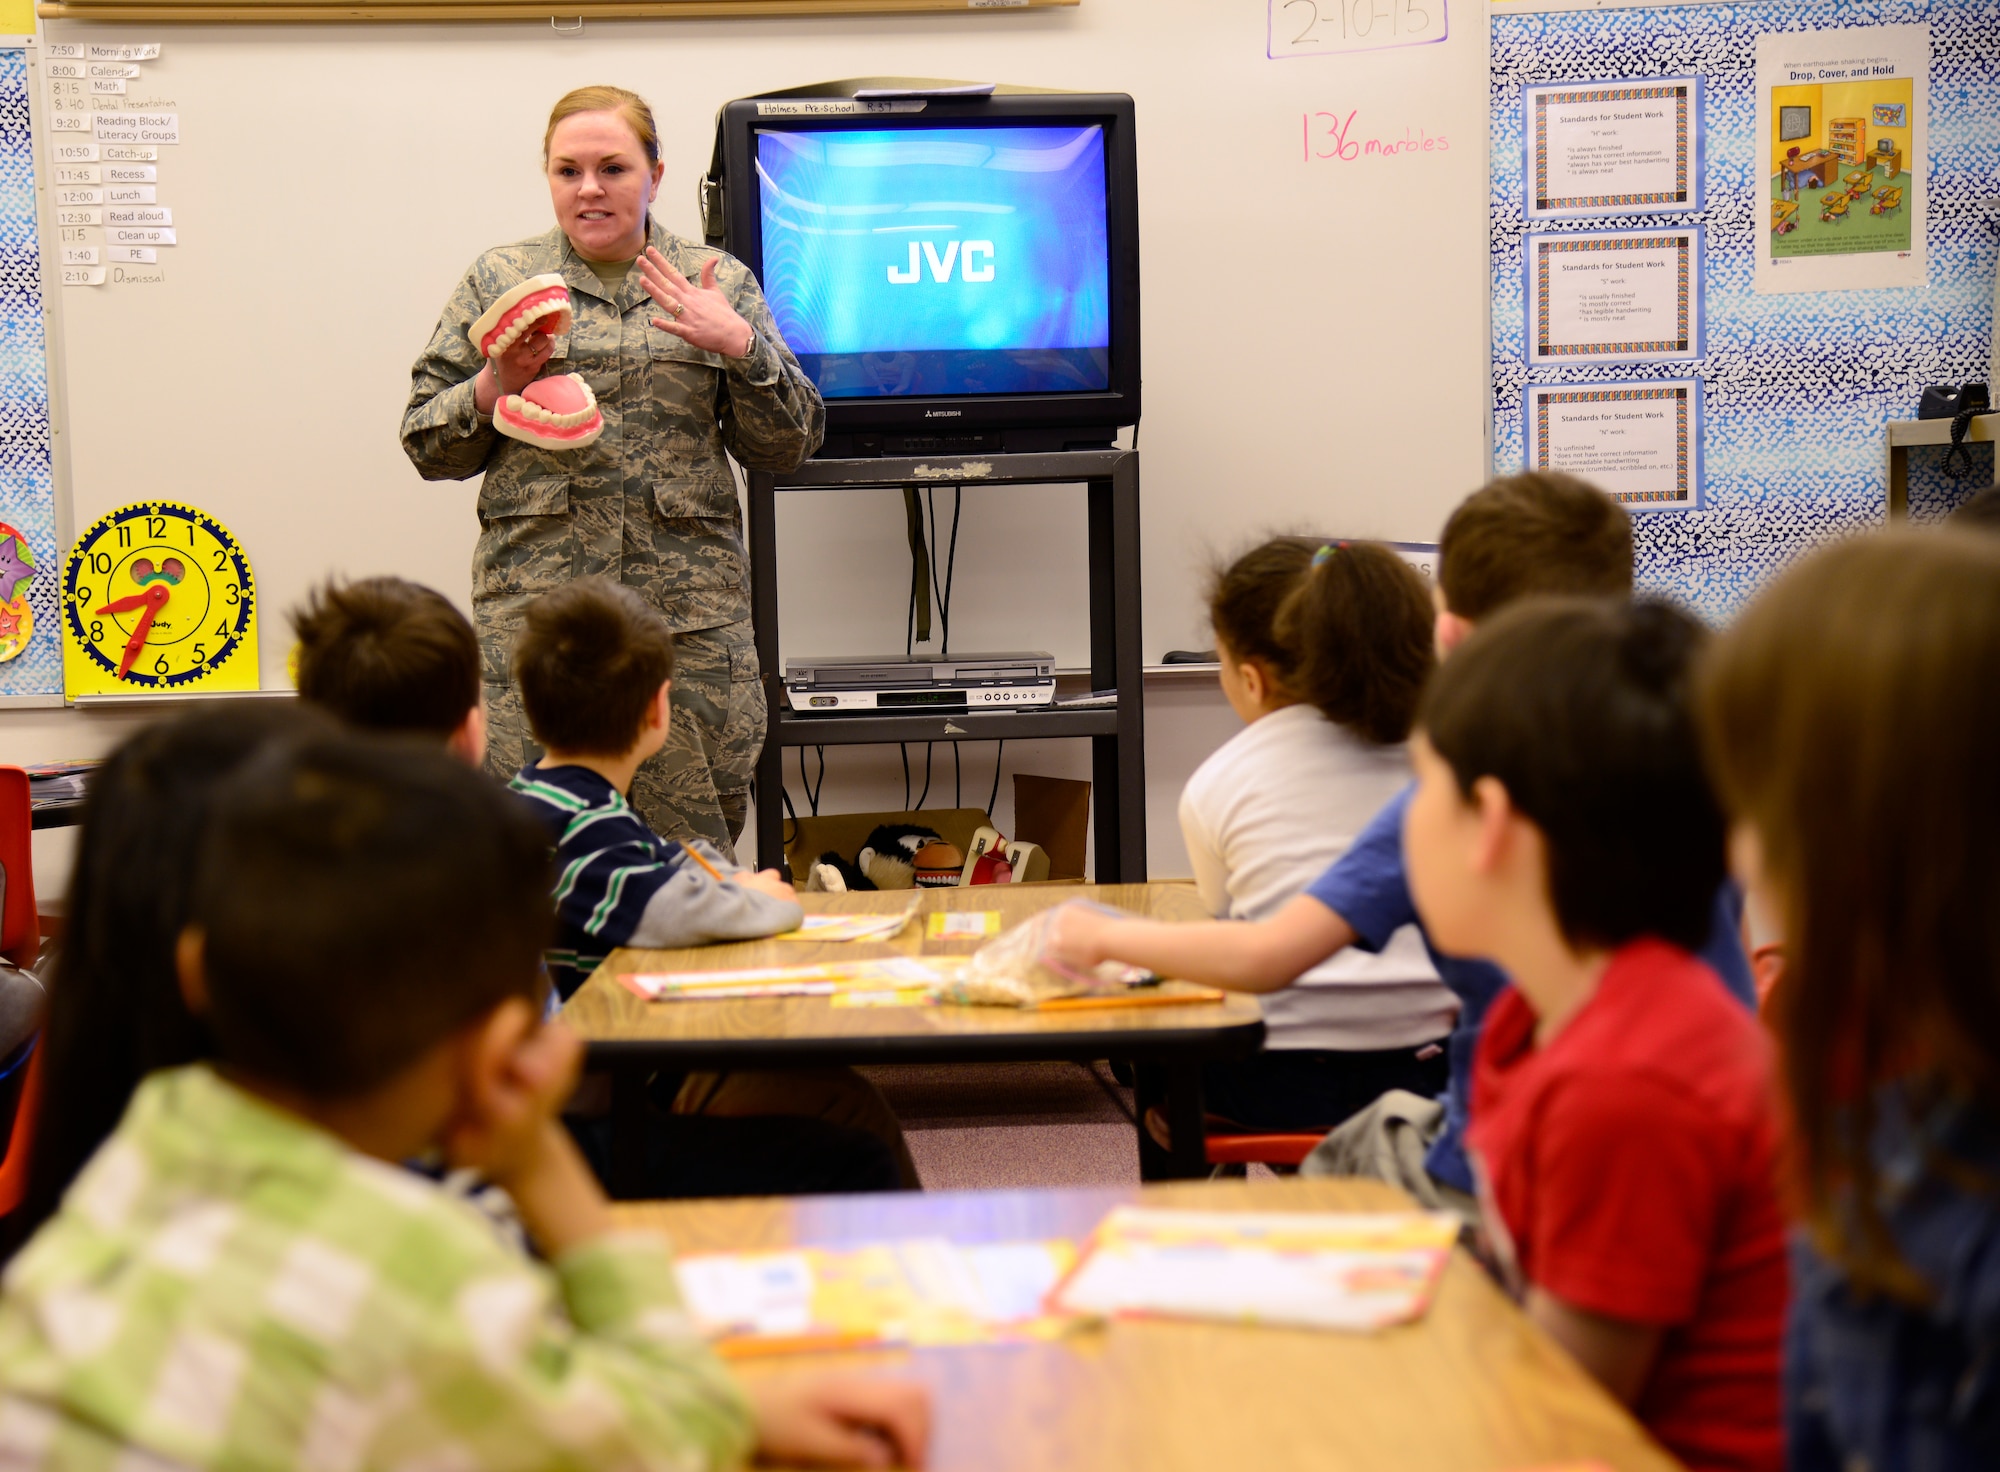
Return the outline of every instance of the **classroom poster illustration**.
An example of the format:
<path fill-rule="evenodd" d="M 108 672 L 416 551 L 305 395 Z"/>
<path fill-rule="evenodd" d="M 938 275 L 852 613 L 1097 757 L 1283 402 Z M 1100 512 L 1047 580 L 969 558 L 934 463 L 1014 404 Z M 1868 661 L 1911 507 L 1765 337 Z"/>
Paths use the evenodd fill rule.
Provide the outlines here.
<path fill-rule="evenodd" d="M 1769 34 L 1759 37 L 1757 56 L 1759 136 L 1765 150 L 1769 216 L 1757 262 L 1757 290 L 1768 293 L 1925 284 L 1924 208 L 1926 83 L 1929 61 L 1929 27 L 1913 25 Z"/>
<path fill-rule="evenodd" d="M 1695 508 L 1700 502 L 1701 386 L 1697 380 L 1680 380 L 1532 385 L 1524 393 L 1522 408 L 1529 468 L 1563 470 L 1589 480 L 1631 509 L 1651 511 Z"/>
<path fill-rule="evenodd" d="M 1702 182 L 1700 160 L 1701 78 L 1686 77 L 1525 88 L 1523 92 L 1526 196 L 1525 214 L 1530 219 L 1684 212 L 1700 209 Z"/>
<path fill-rule="evenodd" d="M 1701 227 L 1687 226 L 1667 230 L 1530 234 L 1526 240 L 1527 271 L 1526 360 L 1531 365 L 1601 361 L 1695 359 L 1701 356 Z"/>

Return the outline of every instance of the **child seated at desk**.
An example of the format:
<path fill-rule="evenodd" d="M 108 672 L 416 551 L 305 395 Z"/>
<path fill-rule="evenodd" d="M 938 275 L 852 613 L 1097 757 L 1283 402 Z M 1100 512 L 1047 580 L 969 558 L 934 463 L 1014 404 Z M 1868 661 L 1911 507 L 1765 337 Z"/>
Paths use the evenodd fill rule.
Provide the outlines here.
<path fill-rule="evenodd" d="M 1669 605 L 1537 599 L 1499 616 L 1456 651 L 1427 693 L 1411 745 L 1418 779 L 1404 825 L 1409 883 L 1430 936 L 1451 953 L 1492 957 L 1513 981 L 1490 1007 L 1476 1055 L 1469 1145 L 1478 1167 L 1484 1243 L 1529 1313 L 1690 1469 L 1777 1472 L 1785 1455 L 1779 1417 L 1779 1362 L 1787 1283 L 1771 1049 L 1759 1023 L 1694 954 L 1709 933 L 1725 862 L 1724 821 L 1704 774 L 1689 686 L 1702 626 Z"/>
<path fill-rule="evenodd" d="M 1102 919 L 1082 907 L 1064 908 L 1054 940 L 1064 960 L 1082 967 L 1110 957 L 1205 984 L 1256 992 L 1280 985 L 1349 946 L 1380 952 L 1405 926 L 1420 922 L 1406 881 L 1402 826 L 1411 788 L 1406 785 L 1374 817 L 1345 853 L 1299 894 L 1259 921 L 1172 925 L 1136 919 Z M 1435 640 L 1445 661 L 1480 623 L 1534 594 L 1630 595 L 1633 563 L 1631 525 L 1625 510 L 1588 483 L 1560 472 L 1532 471 L 1496 480 L 1465 498 L 1440 534 Z M 1431 960 L 1460 1005 L 1448 1045 L 1450 1088 L 1435 1102 L 1405 1089 L 1392 1091 L 1335 1130 L 1306 1163 L 1304 1173 L 1381 1175 L 1424 1202 L 1476 1216 L 1472 1177 L 1463 1150 L 1473 1056 L 1487 1006 L 1507 983 L 1504 974 L 1488 960 L 1451 954 L 1425 937 Z M 1732 886 L 1718 889 L 1714 928 L 1702 956 L 1748 1004 L 1755 992 L 1737 935 L 1741 908 Z"/>
<path fill-rule="evenodd" d="M 312 591 L 290 618 L 298 639 L 297 685 L 301 698 L 360 730 L 427 735 L 476 768 L 485 755 L 485 715 L 479 644 L 470 623 L 449 600 L 435 590 L 397 577 L 383 576 L 342 583 L 330 580 Z"/>
<path fill-rule="evenodd" d="M 534 805 L 555 846 L 558 931 L 548 962 L 561 996 L 568 998 L 612 950 L 624 946 L 663 948 L 759 938 L 797 927 L 804 915 L 791 887 L 774 869 L 755 874 L 735 866 L 704 842 L 664 841 L 641 820 L 625 797 L 637 767 L 666 742 L 671 716 L 672 636 L 661 617 L 632 590 L 601 578 L 584 578 L 544 594 L 529 606 L 514 654 L 515 679 L 534 738 L 546 754 L 517 774 L 510 786 Z M 803 1116 L 876 1135 L 893 1154 L 900 1184 L 914 1189 L 920 1182 L 899 1125 L 879 1090 L 850 1068 L 689 1074 L 671 1099 L 674 1113 L 729 1117 Z"/>
<path fill-rule="evenodd" d="M 923 1456 L 926 1393 L 910 1384 L 844 1377 L 738 1386 L 688 1327 L 663 1241 L 614 1231 L 604 1200 L 555 1115 L 576 1075 L 578 1043 L 559 1023 L 543 1022 L 541 954 L 549 926 L 547 844 L 537 824 L 491 784 L 441 753 L 341 735 L 262 757 L 221 798 L 198 865 L 193 918 L 176 951 L 181 987 L 210 1025 L 218 1060 L 154 1074 L 46 1225 L 11 1264 L 0 1297 L 0 1460 L 12 1467 L 290 1468 L 735 1466 L 757 1443 L 774 1458 L 875 1464 Z M 508 1247 L 475 1210 L 395 1164 L 432 1148 L 506 1186 L 549 1266 Z"/>
<path fill-rule="evenodd" d="M 1785 1391 L 1788 1451 L 1793 1472 L 1986 1472 L 2000 1456 L 2000 986 L 2000 849 L 1992 833 L 2000 782 L 2000 545 L 1988 530 L 1899 530 L 1845 541 L 1803 562 L 1757 600 L 1720 641 L 1704 673 L 1703 720 L 1718 784 L 1735 819 L 1731 849 L 1758 916 L 1786 941 L 1787 972 L 1771 1001 L 1793 1134 L 1788 1175 L 1804 1221 L 1795 1243 Z"/>
<path fill-rule="evenodd" d="M 638 766 L 663 746 L 670 732 L 673 641 L 664 621 L 631 590 L 602 579 L 577 579 L 532 603 L 514 651 L 515 673 L 532 733 L 546 754 L 516 775 L 510 785 L 536 808 L 556 842 L 558 939 L 548 958 L 558 991 L 567 1000 L 611 950 L 624 946 L 668 948 L 764 937 L 798 927 L 804 915 L 791 886 L 775 869 L 756 873 L 738 867 L 701 840 L 666 842 L 645 825 L 625 797 Z"/>
<path fill-rule="evenodd" d="M 1291 900 L 1352 845 L 1355 836 L 1409 778 L 1404 742 L 1433 662 L 1431 600 L 1421 575 L 1393 551 L 1370 541 L 1321 545 L 1314 540 L 1283 536 L 1252 549 L 1216 575 L 1209 598 L 1224 695 L 1246 727 L 1210 755 L 1188 779 L 1178 813 L 1197 886 L 1209 913 L 1237 920 L 1262 920 Z M 1264 993 L 1265 1052 L 1247 1059 L 1203 1065 L 1207 1111 L 1247 1130 L 1327 1130 L 1392 1088 L 1437 1095 L 1447 1086 L 1446 1042 L 1457 1006 L 1409 925 L 1377 955 L 1349 949 Z"/>

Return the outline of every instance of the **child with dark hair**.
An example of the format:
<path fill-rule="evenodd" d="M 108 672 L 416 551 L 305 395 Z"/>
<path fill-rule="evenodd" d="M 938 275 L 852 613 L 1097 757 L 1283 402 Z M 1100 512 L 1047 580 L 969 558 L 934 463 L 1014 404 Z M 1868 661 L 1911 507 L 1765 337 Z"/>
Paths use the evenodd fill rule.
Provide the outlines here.
<path fill-rule="evenodd" d="M 1719 641 L 1703 673 L 1703 722 L 1715 778 L 1734 820 L 1731 851 L 1758 918 L 1784 940 L 1788 969 L 1770 1004 L 1791 1131 L 1788 1175 L 1804 1227 L 1796 1242 L 1784 1399 L 1793 1472 L 1982 1472 L 2000 1465 L 2000 901 L 2000 848 L 1993 835 L 2000 779 L 2000 545 L 1987 532 L 1902 530 L 1842 542 L 1811 557 L 1770 587 Z"/>
<path fill-rule="evenodd" d="M 248 759 L 269 743 L 325 731 L 328 724 L 314 712 L 288 703 L 228 703 L 146 727 L 118 747 L 94 773 L 74 861 L 67 931 L 50 976 L 48 1009 L 34 1077 L 33 1131 L 29 1137 L 26 1194 L 3 1226 L 6 1250 L 15 1249 L 52 1214 L 79 1170 L 110 1134 L 145 1074 L 205 1059 L 211 1050 L 206 1028 L 186 1007 L 173 972 L 173 944 L 189 918 L 195 861 L 215 797 Z"/>
<path fill-rule="evenodd" d="M 548 957 L 558 991 L 567 1000 L 610 951 L 620 946 L 675 947 L 766 936 L 797 927 L 803 914 L 791 887 L 775 870 L 757 874 L 739 867 L 701 840 L 669 843 L 653 833 L 626 801 L 632 775 L 668 739 L 674 638 L 659 615 L 633 590 L 601 578 L 584 578 L 547 593 L 530 604 L 514 653 L 515 677 L 534 737 L 546 754 L 515 776 L 510 786 L 535 806 L 556 844 L 558 935 Z"/>
<path fill-rule="evenodd" d="M 1404 741 L 1432 664 L 1432 607 L 1424 580 L 1407 562 L 1381 544 L 1280 537 L 1244 554 L 1214 576 L 1209 602 L 1224 695 L 1246 727 L 1210 755 L 1191 776 L 1180 799 L 1181 828 L 1204 905 L 1217 917 L 1256 921 L 1274 913 L 1343 853 L 1376 810 L 1408 780 Z M 1252 1058 L 1203 1066 L 1208 1112 L 1249 1130 L 1329 1128 L 1392 1087 L 1436 1094 L 1446 1083 L 1445 1041 L 1456 1007 L 1426 956 L 1417 929 L 1408 926 L 1380 956 L 1347 951 L 1264 992 L 1266 1051 Z"/>
<path fill-rule="evenodd" d="M 531 816 L 459 761 L 415 746 L 340 736 L 266 754 L 231 782 L 202 845 L 191 920 L 176 946 L 178 983 L 210 1025 L 219 1061 L 154 1074 L 48 1222 L 11 1265 L 0 1300 L 0 1420 L 13 1458 L 46 1466 L 731 1466 L 757 1443 L 774 1458 L 881 1462 L 885 1444 L 915 1463 L 925 1442 L 926 1396 L 917 1386 L 845 1377 L 739 1387 L 687 1326 L 664 1242 L 622 1233 L 555 1114 L 574 1081 L 580 1046 L 559 1023 L 544 1023 L 540 955 L 549 928 L 547 842 Z M 507 1246 L 470 1206 L 394 1164 L 434 1148 L 508 1189 L 548 1267 Z"/>
<path fill-rule="evenodd" d="M 1077 966 L 1111 957 L 1211 985 L 1256 991 L 1280 985 L 1349 946 L 1380 953 L 1407 926 L 1420 923 L 1405 875 L 1402 833 L 1410 786 L 1384 804 L 1342 856 L 1274 914 L 1250 924 L 1172 925 L 1136 919 L 1103 920 L 1082 907 L 1066 907 L 1055 931 L 1060 955 Z M 1434 636 L 1439 657 L 1446 662 L 1479 622 L 1524 597 L 1540 593 L 1629 598 L 1633 574 L 1631 525 L 1623 508 L 1588 483 L 1560 472 L 1530 471 L 1493 481 L 1461 502 L 1441 533 Z M 1471 1172 L 1463 1150 L 1472 1060 L 1486 1008 L 1507 983 L 1503 972 L 1487 960 L 1450 954 L 1426 939 L 1430 957 L 1460 1006 L 1448 1046 L 1450 1087 L 1435 1100 L 1408 1089 L 1393 1090 L 1335 1130 L 1302 1168 L 1308 1174 L 1383 1176 L 1426 1203 L 1476 1215 Z M 1739 939 L 1740 900 L 1726 883 L 1716 893 L 1715 920 L 1702 957 L 1750 1005 L 1755 993 Z"/>
<path fill-rule="evenodd" d="M 481 765 L 486 747 L 480 648 L 469 622 L 447 598 L 430 588 L 395 577 L 383 576 L 345 583 L 330 581 L 310 592 L 304 604 L 291 614 L 298 641 L 297 682 L 300 696 L 360 730 L 430 735 L 471 765 Z"/>
<path fill-rule="evenodd" d="M 1725 871 L 1723 818 L 1704 775 L 1689 686 L 1704 630 L 1667 605 L 1534 599 L 1497 616 L 1460 647 L 1428 691 L 1411 746 L 1418 779 L 1404 822 L 1409 882 L 1429 934 L 1445 951 L 1491 957 L 1513 981 L 1490 1006 L 1476 1055 L 1469 1145 L 1479 1168 L 1484 1242 L 1531 1315 L 1689 1468 L 1776 1472 L 1784 1460 L 1779 1420 L 1779 1352 L 1787 1289 L 1770 1048 L 1758 1022 L 1693 953 L 1712 929 L 1714 896 Z"/>
<path fill-rule="evenodd" d="M 547 958 L 561 995 L 568 998 L 615 947 L 675 947 L 762 937 L 796 927 L 804 915 L 791 887 L 775 870 L 752 874 L 701 840 L 667 842 L 642 821 L 625 796 L 636 770 L 666 742 L 670 719 L 674 639 L 659 615 L 630 587 L 586 577 L 545 594 L 529 605 L 514 656 L 515 678 L 535 738 L 546 754 L 518 774 L 510 786 L 533 805 L 555 847 L 557 932 Z M 724 1194 L 751 1181 L 728 1171 L 766 1165 L 760 1189 L 867 1189 L 921 1184 L 900 1127 L 880 1090 L 849 1068 L 690 1074 L 672 1091 L 673 1130 L 699 1129 L 699 1155 L 675 1152 L 675 1178 L 656 1185 L 655 1194 Z M 863 1131 L 888 1172 L 884 1179 L 868 1157 L 842 1167 L 838 1161 L 854 1155 L 836 1137 Z M 729 1155 L 714 1148 L 716 1130 L 762 1131 L 755 1149 Z"/>

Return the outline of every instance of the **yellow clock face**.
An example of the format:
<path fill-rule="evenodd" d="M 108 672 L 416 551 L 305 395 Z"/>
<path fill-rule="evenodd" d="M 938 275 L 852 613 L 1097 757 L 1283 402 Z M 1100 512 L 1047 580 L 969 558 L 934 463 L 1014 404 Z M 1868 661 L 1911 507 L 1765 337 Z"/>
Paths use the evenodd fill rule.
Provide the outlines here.
<path fill-rule="evenodd" d="M 147 501 L 113 510 L 87 528 L 67 557 L 63 595 L 66 694 L 144 693 L 189 690 L 245 690 L 259 688 L 255 589 L 249 560 L 234 535 L 210 514 L 180 503 Z"/>

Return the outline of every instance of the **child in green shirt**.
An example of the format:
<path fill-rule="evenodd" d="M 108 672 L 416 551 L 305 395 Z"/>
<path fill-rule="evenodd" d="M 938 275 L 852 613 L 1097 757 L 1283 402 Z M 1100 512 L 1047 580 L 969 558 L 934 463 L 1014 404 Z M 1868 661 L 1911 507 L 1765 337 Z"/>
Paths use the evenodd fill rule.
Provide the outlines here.
<path fill-rule="evenodd" d="M 702 1343 L 682 1310 L 664 1242 L 615 1230 L 602 1195 L 556 1116 L 579 1067 L 580 1045 L 560 1024 L 543 1022 L 539 954 L 549 935 L 546 839 L 512 800 L 441 751 L 327 736 L 270 754 L 242 775 L 218 808 L 197 873 L 194 916 L 176 955 L 183 990 L 213 1033 L 219 1061 L 153 1075 L 50 1220 L 11 1264 L 0 1299 L 0 1465 L 89 1469 L 144 1465 L 275 1469 L 731 1467 L 756 1447 L 783 1459 L 873 1465 L 921 1461 L 929 1414 L 923 1390 L 905 1383 L 838 1377 L 739 1387 Z M 476 1210 L 395 1164 L 433 1149 L 507 1189 L 549 1267 L 508 1247 Z"/>

